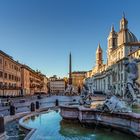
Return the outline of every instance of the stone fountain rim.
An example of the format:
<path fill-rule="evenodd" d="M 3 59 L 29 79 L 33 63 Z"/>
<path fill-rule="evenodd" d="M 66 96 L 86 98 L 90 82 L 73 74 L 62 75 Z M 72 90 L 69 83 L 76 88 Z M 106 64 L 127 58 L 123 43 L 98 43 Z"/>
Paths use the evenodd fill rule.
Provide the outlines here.
<path fill-rule="evenodd" d="M 28 131 L 30 131 L 26 136 L 24 139 L 25 140 L 29 140 L 35 132 L 36 132 L 37 128 L 32 128 L 26 125 L 25 125 L 24 121 L 30 118 L 30 117 L 38 115 L 47 113 L 53 110 L 55 110 L 55 108 L 50 108 L 52 109 L 41 111 L 43 112 L 35 112 L 28 114 L 27 115 L 22 117 L 22 118 L 19 119 L 19 123 L 18 121 L 20 127 Z"/>
<path fill-rule="evenodd" d="M 88 111 L 89 112 L 93 112 L 100 113 L 100 112 L 107 115 L 113 115 L 122 116 L 134 119 L 140 120 L 140 114 L 132 112 L 125 112 L 127 113 L 123 112 L 125 113 L 121 112 L 123 113 L 119 112 L 118 113 L 114 112 L 110 113 L 111 112 L 102 112 L 99 110 L 97 110 L 93 108 L 88 108 L 81 105 L 82 106 L 78 105 L 80 106 L 71 106 L 67 104 L 63 105 L 62 106 L 61 104 L 60 109 L 63 108 L 72 109 L 76 109 L 76 110 L 84 112 Z"/>

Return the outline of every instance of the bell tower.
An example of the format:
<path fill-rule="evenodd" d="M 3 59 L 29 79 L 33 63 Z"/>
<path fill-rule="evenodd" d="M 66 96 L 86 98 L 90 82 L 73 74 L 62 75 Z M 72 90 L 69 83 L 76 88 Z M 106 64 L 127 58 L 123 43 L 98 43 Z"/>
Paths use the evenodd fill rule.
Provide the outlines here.
<path fill-rule="evenodd" d="M 99 67 L 103 64 L 102 54 L 102 50 L 100 46 L 100 44 L 99 44 L 96 51 L 96 66 Z"/>
<path fill-rule="evenodd" d="M 111 52 L 115 49 L 117 48 L 118 44 L 118 36 L 114 29 L 114 25 L 113 27 L 112 25 L 111 30 L 108 37 L 108 42 L 107 55 L 107 62 L 109 66 L 112 58 L 111 57 Z"/>
<path fill-rule="evenodd" d="M 114 29 L 114 25 L 113 27 L 112 25 L 110 33 L 108 37 L 108 52 L 110 52 L 117 47 L 117 34 Z"/>
<path fill-rule="evenodd" d="M 128 22 L 126 18 L 125 19 L 125 14 L 123 12 L 123 16 L 120 22 L 120 32 L 122 30 L 126 30 L 128 27 Z"/>

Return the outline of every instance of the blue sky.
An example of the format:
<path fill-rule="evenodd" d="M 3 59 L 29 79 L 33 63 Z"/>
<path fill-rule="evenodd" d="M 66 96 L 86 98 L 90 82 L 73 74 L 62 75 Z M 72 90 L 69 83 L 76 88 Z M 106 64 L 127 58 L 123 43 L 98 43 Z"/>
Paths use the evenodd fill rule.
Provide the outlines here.
<path fill-rule="evenodd" d="M 140 39 L 140 7 L 139 9 L 140 1 L 138 0 L 0 0 L 0 49 L 11 55 L 14 59 L 19 61 L 28 65 L 34 69 L 38 69 L 48 76 L 55 74 L 59 76 L 67 76 L 68 72 L 68 56 L 70 51 L 72 52 L 73 66 L 73 71 L 88 70 L 92 69 L 95 64 L 95 52 L 99 41 L 104 52 L 104 57 L 106 60 L 107 39 L 112 23 L 115 27 L 115 30 L 119 31 L 119 23 L 122 16 L 123 10 L 129 22 L 128 25 L 130 30 Z"/>

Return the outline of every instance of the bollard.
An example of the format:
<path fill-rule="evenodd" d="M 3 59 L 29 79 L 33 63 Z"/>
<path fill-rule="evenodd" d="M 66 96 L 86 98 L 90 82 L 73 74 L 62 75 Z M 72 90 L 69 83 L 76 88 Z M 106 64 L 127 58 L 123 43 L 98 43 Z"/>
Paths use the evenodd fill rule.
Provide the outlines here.
<path fill-rule="evenodd" d="M 39 109 L 40 106 L 39 101 L 36 101 L 36 109 Z"/>
<path fill-rule="evenodd" d="M 0 134 L 4 133 L 5 130 L 4 125 L 4 117 L 2 116 L 0 116 Z"/>
<path fill-rule="evenodd" d="M 15 107 L 16 106 L 12 105 L 10 107 L 10 115 L 15 115 Z"/>
<path fill-rule="evenodd" d="M 73 102 L 76 102 L 76 99 L 73 99 Z"/>
<path fill-rule="evenodd" d="M 31 109 L 30 107 L 31 112 L 35 111 L 35 105 L 32 101 L 31 105 Z"/>
<path fill-rule="evenodd" d="M 39 96 L 38 94 L 37 99 L 41 99 L 42 98 L 40 94 Z"/>
<path fill-rule="evenodd" d="M 59 102 L 58 99 L 56 99 L 55 104 L 55 106 L 59 106 Z"/>

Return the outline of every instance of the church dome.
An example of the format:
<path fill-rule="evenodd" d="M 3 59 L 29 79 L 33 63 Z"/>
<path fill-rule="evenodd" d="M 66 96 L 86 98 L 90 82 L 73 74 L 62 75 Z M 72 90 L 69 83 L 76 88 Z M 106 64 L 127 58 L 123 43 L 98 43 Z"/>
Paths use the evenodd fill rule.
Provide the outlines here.
<path fill-rule="evenodd" d="M 128 28 L 128 23 L 127 18 L 126 20 L 124 13 L 123 16 L 120 22 L 120 34 L 119 32 L 120 36 L 121 37 L 119 37 L 121 41 L 122 36 L 123 37 L 123 41 L 124 42 L 120 41 L 120 44 L 123 43 L 135 42 L 139 42 L 138 41 L 136 37 Z"/>
<path fill-rule="evenodd" d="M 126 34 L 127 40 L 127 42 L 138 42 L 138 41 L 136 37 L 133 33 L 128 30 L 127 30 Z"/>

